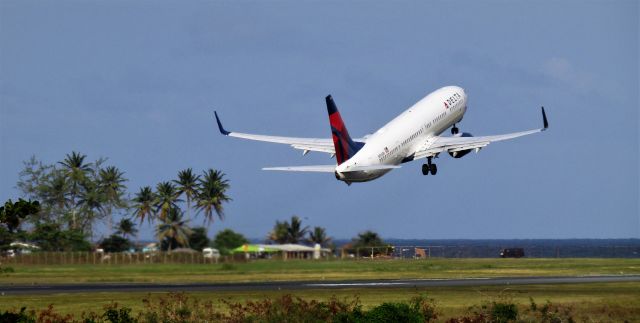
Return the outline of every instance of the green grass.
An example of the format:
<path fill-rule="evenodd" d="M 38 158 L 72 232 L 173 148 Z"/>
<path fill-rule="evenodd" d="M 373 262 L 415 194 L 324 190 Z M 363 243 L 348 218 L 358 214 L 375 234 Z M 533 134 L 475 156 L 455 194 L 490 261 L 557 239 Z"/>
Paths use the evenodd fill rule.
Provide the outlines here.
<path fill-rule="evenodd" d="M 580 259 L 439 259 L 417 260 L 341 260 L 323 261 L 295 260 L 286 261 L 276 260 L 262 260 L 243 263 L 223 264 L 149 264 L 115 265 L 10 265 L 15 272 L 0 274 L 0 284 L 34 284 L 108 282 L 237 282 L 260 281 L 309 280 L 382 279 L 423 278 L 451 278 L 516 276 L 557 276 L 640 274 L 640 259 Z"/>
<path fill-rule="evenodd" d="M 640 274 L 640 259 L 430 259 L 426 260 L 349 260 L 345 261 L 263 260 L 244 263 L 186 265 L 168 264 L 114 265 L 11 265 L 15 272 L 0 274 L 0 284 L 34 284 L 104 282 L 230 282 L 253 281 L 429 278 L 448 278 L 516 276 L 563 276 Z M 277 297 L 287 293 L 307 299 L 326 300 L 333 295 L 343 298 L 358 297 L 365 308 L 370 308 L 384 302 L 408 301 L 412 296 L 426 294 L 437 301 L 444 318 L 463 314 L 470 305 L 476 305 L 498 298 L 510 298 L 524 309 L 529 303 L 529 297 L 533 297 L 539 305 L 549 301 L 571 307 L 589 321 L 636 321 L 640 314 L 640 282 L 604 283 L 512 286 L 506 289 L 502 286 L 413 288 L 352 289 L 328 290 L 202 292 L 188 293 L 189 297 L 204 300 L 210 300 L 221 306 L 220 299 L 228 299 L 239 302 Z M 59 312 L 79 314 L 83 311 L 101 312 L 104 305 L 114 301 L 138 311 L 143 307 L 142 299 L 146 297 L 159 297 L 165 293 L 67 293 L 69 294 L 0 296 L 0 311 L 25 306 L 35 309 L 42 309 L 52 303 Z"/>
<path fill-rule="evenodd" d="M 477 305 L 494 300 L 509 300 L 519 305 L 522 311 L 528 306 L 530 297 L 541 305 L 549 301 L 555 304 L 572 307 L 577 319 L 592 322 L 622 321 L 637 322 L 640 317 L 640 283 L 636 282 L 620 283 L 569 284 L 551 285 L 515 285 L 508 288 L 496 286 L 472 287 L 402 288 L 371 289 L 279 291 L 201 292 L 187 293 L 190 298 L 213 301 L 219 308 L 223 308 L 219 300 L 224 299 L 239 302 L 277 297 L 287 293 L 306 299 L 326 300 L 332 296 L 351 299 L 358 297 L 365 309 L 387 302 L 395 302 L 408 301 L 412 296 L 425 295 L 436 300 L 443 321 L 450 317 L 463 315 L 470 305 Z M 0 311 L 25 306 L 31 309 L 44 309 L 51 303 L 58 312 L 78 315 L 83 312 L 102 312 L 104 305 L 116 301 L 120 304 L 134 309 L 134 313 L 142 309 L 144 298 L 156 298 L 167 294 L 163 293 L 72 293 L 68 294 L 40 295 L 0 296 Z"/>

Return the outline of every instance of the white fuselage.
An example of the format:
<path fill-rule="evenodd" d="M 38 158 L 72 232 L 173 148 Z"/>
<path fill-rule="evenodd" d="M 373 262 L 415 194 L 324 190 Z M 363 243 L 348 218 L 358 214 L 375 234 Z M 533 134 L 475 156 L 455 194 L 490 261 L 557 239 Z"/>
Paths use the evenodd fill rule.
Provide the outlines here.
<path fill-rule="evenodd" d="M 368 138 L 365 145 L 351 158 L 340 165 L 336 169 L 336 175 L 341 180 L 348 182 L 365 182 L 378 178 L 387 173 L 391 169 L 365 171 L 343 172 L 351 167 L 356 166 L 397 165 L 414 159 L 411 154 L 429 142 L 430 138 L 437 136 L 456 123 L 460 122 L 467 108 L 467 96 L 462 88 L 455 86 L 449 86 L 438 89 L 425 97 L 385 125 Z"/>

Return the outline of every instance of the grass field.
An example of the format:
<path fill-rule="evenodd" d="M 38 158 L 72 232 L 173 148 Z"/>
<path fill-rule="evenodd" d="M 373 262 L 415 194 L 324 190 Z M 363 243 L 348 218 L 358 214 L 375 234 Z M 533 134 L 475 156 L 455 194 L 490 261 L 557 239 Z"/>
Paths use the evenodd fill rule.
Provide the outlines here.
<path fill-rule="evenodd" d="M 433 278 L 450 278 L 524 276 L 564 276 L 640 274 L 640 259 L 442 259 L 432 258 L 427 260 L 379 260 L 319 261 L 297 260 L 284 261 L 276 260 L 264 260 L 242 263 L 210 264 L 191 264 L 187 265 L 171 264 L 105 265 L 12 265 L 13 272 L 0 274 L 0 284 L 37 284 L 99 282 L 235 282 L 262 281 L 370 279 Z"/>
<path fill-rule="evenodd" d="M 186 294 L 191 298 L 203 301 L 209 300 L 222 309 L 221 299 L 242 302 L 246 300 L 257 300 L 265 298 L 274 298 L 285 294 L 289 294 L 307 299 L 326 300 L 334 295 L 340 298 L 358 298 L 365 309 L 378 305 L 383 302 L 391 302 L 408 301 L 412 296 L 425 295 L 436 300 L 443 321 L 447 318 L 464 314 L 470 305 L 477 305 L 494 300 L 509 300 L 519 305 L 521 311 L 528 307 L 530 296 L 540 305 L 550 301 L 554 304 L 571 307 L 576 319 L 592 322 L 622 322 L 626 320 L 630 322 L 637 322 L 640 317 L 640 283 L 610 283 L 547 285 L 515 285 L 508 288 L 495 286 L 479 287 L 442 287 L 423 289 L 408 288 L 323 290 L 286 291 L 268 292 L 196 292 Z M 116 301 L 120 304 L 134 309 L 134 313 L 142 309 L 144 298 L 158 298 L 166 293 L 72 293 L 67 294 L 19 296 L 0 296 L 0 311 L 25 306 L 34 309 L 44 309 L 51 303 L 60 313 L 72 313 L 78 315 L 84 311 L 101 312 L 104 305 Z"/>
<path fill-rule="evenodd" d="M 640 259 L 461 259 L 310 261 L 298 260 L 283 261 L 277 260 L 264 260 L 241 263 L 187 265 L 163 264 L 121 265 L 12 265 L 13 272 L 0 273 L 0 285 L 17 284 L 40 284 L 98 282 L 236 282 L 294 280 L 388 279 L 417 278 L 447 278 L 541 276 L 567 276 L 640 274 Z M 436 300 L 443 319 L 464 314 L 470 306 L 497 299 L 509 299 L 518 304 L 524 310 L 528 305 L 531 296 L 539 305 L 551 300 L 554 304 L 570 307 L 580 321 L 596 322 L 619 321 L 640 322 L 640 282 L 606 283 L 510 286 L 506 290 L 503 286 L 359 289 L 323 290 L 275 291 L 187 292 L 190 298 L 213 301 L 215 305 L 221 308 L 220 298 L 239 302 L 277 297 L 288 293 L 306 299 L 326 300 L 334 295 L 340 298 L 358 298 L 365 309 L 387 302 L 408 301 L 412 296 L 425 295 Z M 144 297 L 159 298 L 167 293 L 67 293 L 69 294 L 0 296 L 0 311 L 25 306 L 32 309 L 44 309 L 51 303 L 61 313 L 102 312 L 103 306 L 115 301 L 136 311 L 142 309 Z"/>

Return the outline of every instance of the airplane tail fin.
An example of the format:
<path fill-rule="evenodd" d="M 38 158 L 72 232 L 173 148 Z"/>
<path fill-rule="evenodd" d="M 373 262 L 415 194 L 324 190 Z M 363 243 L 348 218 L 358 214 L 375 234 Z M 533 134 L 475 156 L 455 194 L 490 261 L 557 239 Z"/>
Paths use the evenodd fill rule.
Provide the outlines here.
<path fill-rule="evenodd" d="M 326 102 L 334 145 L 337 163 L 339 165 L 352 157 L 361 149 L 364 144 L 359 142 L 354 142 L 350 136 L 333 99 L 330 94 L 326 98 Z"/>

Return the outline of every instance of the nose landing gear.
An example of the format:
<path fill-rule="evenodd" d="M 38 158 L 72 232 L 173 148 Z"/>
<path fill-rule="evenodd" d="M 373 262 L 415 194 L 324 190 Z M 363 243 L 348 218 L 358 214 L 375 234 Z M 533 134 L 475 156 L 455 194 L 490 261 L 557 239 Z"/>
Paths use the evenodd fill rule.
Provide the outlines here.
<path fill-rule="evenodd" d="M 432 157 L 428 157 L 427 160 L 428 161 L 427 164 L 423 164 L 422 167 L 422 173 L 423 175 L 427 175 L 430 173 L 435 176 L 437 172 L 437 168 L 436 164 L 432 163 Z"/>
<path fill-rule="evenodd" d="M 457 128 L 455 124 L 454 124 L 452 128 L 451 129 L 451 134 L 454 135 L 458 134 L 459 133 L 459 129 Z"/>

